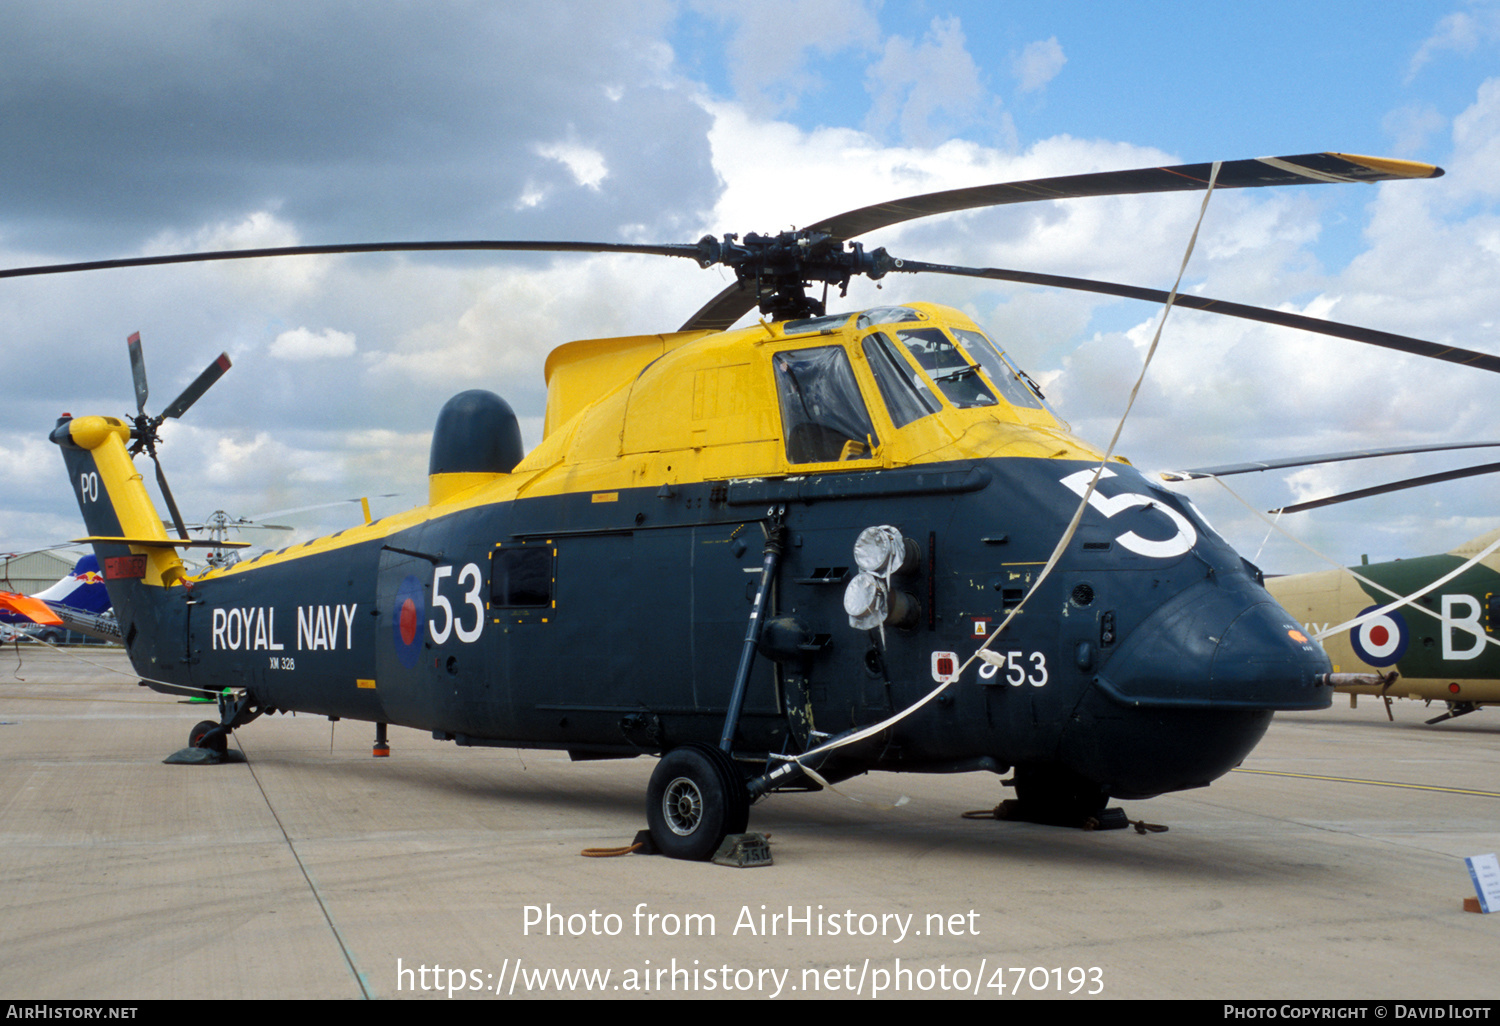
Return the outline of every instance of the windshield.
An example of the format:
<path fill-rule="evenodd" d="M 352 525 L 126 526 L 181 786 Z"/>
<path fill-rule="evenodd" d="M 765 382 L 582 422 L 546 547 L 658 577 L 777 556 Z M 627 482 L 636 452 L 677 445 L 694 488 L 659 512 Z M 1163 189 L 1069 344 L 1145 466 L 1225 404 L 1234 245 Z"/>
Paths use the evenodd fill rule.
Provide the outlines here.
<path fill-rule="evenodd" d="M 940 328 L 899 330 L 896 335 L 952 405 L 959 409 L 998 404 L 995 396 L 980 377 L 976 365 L 970 362 L 962 350 Z"/>
<path fill-rule="evenodd" d="M 1028 376 L 1011 365 L 1004 353 L 982 332 L 954 328 L 954 334 L 963 345 L 969 355 L 984 368 L 985 372 L 1007 400 L 1015 406 L 1041 409 L 1045 409 L 1040 391 Z"/>

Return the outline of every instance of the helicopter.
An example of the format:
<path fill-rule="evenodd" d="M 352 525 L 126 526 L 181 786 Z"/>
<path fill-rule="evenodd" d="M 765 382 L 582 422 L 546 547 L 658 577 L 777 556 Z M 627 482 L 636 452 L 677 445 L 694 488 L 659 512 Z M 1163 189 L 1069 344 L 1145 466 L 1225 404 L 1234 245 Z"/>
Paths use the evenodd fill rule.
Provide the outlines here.
<path fill-rule="evenodd" d="M 1446 711 L 1426 721 L 1431 726 L 1500 702 L 1500 652 L 1492 641 L 1500 624 L 1500 557 L 1493 555 L 1500 529 L 1463 544 L 1445 553 L 1269 579 L 1267 589 L 1313 633 L 1350 625 L 1322 639 L 1336 670 L 1365 675 L 1364 681 L 1350 680 L 1336 688 L 1356 701 L 1361 694 L 1383 699 L 1389 717 L 1392 697 L 1446 703 Z M 1388 608 L 1398 597 L 1418 594 L 1414 608 Z M 1488 548 L 1480 562 L 1449 576 Z"/>
<path fill-rule="evenodd" d="M 1496 529 L 1442 553 L 1266 579 L 1267 590 L 1300 621 L 1308 634 L 1320 638 L 1341 678 L 1334 690 L 1349 695 L 1353 706 L 1361 695 L 1382 699 L 1389 719 L 1393 698 L 1445 703 L 1446 711 L 1426 721 L 1431 726 L 1500 702 L 1500 529 Z M 1164 480 L 1181 481 L 1404 454 L 1500 446 L 1493 441 L 1415 445 L 1252 462 L 1163 473 Z M 1495 472 L 1500 464 L 1490 463 L 1424 475 L 1292 504 L 1269 512 L 1275 514 L 1303 512 L 1353 500 Z"/>
<path fill-rule="evenodd" d="M 227 543 L 190 537 L 161 472 L 156 433 L 164 418 L 182 415 L 229 366 L 219 358 L 161 415 L 150 416 L 139 336 L 129 342 L 138 408 L 134 417 L 62 416 L 52 432 L 114 601 L 130 661 L 144 684 L 165 694 L 218 694 L 220 719 L 195 726 L 189 744 L 216 752 L 258 716 L 294 712 L 375 723 L 377 754 L 395 723 L 459 745 L 559 750 L 576 760 L 659 757 L 646 791 L 649 840 L 660 853 L 703 860 L 748 826 L 750 805 L 775 792 L 816 790 L 868 771 L 1013 773 L 1007 818 L 1089 827 L 1126 825 L 1109 798 L 1138 799 L 1210 784 L 1253 750 L 1276 711 L 1327 708 L 1335 681 L 1325 654 L 1264 588 L 1262 574 L 1219 538 L 1185 498 L 1070 433 L 1026 373 L 965 313 L 919 301 L 833 314 L 808 289 L 846 289 L 851 276 L 934 273 L 1041 284 L 1161 302 L 1167 292 L 1086 279 L 905 260 L 850 240 L 877 228 L 932 214 L 1041 199 L 1437 177 L 1441 168 L 1404 161 L 1327 153 L 1066 176 L 926 194 L 852 211 L 802 229 L 664 245 L 515 241 L 367 243 L 171 255 L 1 270 L 0 277 L 320 253 L 465 250 L 648 253 L 733 269 L 736 279 L 673 332 L 566 342 L 547 357 L 544 438 L 527 453 L 509 403 L 479 388 L 452 397 L 435 418 L 425 506 L 191 575 L 178 550 Z M 1495 358 L 1382 332 L 1188 294 L 1176 303 L 1498 370 Z M 152 457 L 176 534 L 168 534 L 134 465 L 138 454 Z M 763 317 L 746 328 L 732 326 L 757 306 Z"/>
<path fill-rule="evenodd" d="M 238 533 L 249 530 L 290 531 L 295 529 L 289 525 L 273 524 L 259 522 L 253 518 L 235 517 L 222 510 L 216 510 L 201 524 L 185 525 L 187 530 L 206 530 L 210 539 L 227 543 L 231 531 Z M 230 565 L 238 561 L 239 554 L 225 545 L 213 549 L 206 555 L 205 562 L 210 567 L 220 567 Z"/>

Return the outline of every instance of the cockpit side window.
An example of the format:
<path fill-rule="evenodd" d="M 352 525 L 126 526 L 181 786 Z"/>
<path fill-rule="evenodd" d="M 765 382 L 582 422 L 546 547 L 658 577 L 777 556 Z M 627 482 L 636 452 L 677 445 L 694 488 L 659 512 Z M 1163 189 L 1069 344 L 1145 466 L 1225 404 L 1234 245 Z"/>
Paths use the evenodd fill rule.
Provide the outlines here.
<path fill-rule="evenodd" d="M 997 405 L 996 398 L 978 374 L 978 368 L 967 359 L 962 350 L 940 328 L 898 330 L 897 336 L 952 405 L 958 409 Z"/>
<path fill-rule="evenodd" d="M 775 353 L 773 357 L 788 462 L 795 463 L 817 463 L 870 457 L 878 441 L 846 353 L 840 345 Z"/>
<path fill-rule="evenodd" d="M 894 343 L 882 333 L 873 332 L 864 340 L 863 349 L 894 426 L 899 428 L 938 411 L 942 406 L 898 352 Z"/>

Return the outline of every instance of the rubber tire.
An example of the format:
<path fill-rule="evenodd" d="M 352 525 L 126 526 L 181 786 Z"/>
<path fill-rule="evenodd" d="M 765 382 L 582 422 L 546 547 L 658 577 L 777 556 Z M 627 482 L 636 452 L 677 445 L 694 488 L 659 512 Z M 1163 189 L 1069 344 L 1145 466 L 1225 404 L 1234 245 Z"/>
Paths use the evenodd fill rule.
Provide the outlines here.
<path fill-rule="evenodd" d="M 647 819 L 653 841 L 660 852 L 674 858 L 700 861 L 710 858 L 730 833 L 743 833 L 748 821 L 749 800 L 742 777 L 727 754 L 710 746 L 692 743 L 671 750 L 661 759 L 652 775 L 647 792 Z"/>
<path fill-rule="evenodd" d="M 1017 767 L 1015 778 L 1016 797 L 1025 806 L 1030 814 L 1037 815 L 1041 821 L 1070 825 L 1098 816 L 1108 804 L 1109 796 L 1104 790 L 1066 770 L 1056 767 Z"/>
<path fill-rule="evenodd" d="M 201 743 L 205 735 L 221 725 L 214 721 L 201 721 L 189 733 L 189 747 L 194 748 L 206 747 L 222 755 L 227 752 L 227 734 L 222 734 L 216 737 L 211 744 L 206 746 Z"/>
<path fill-rule="evenodd" d="M 745 778 L 738 765 L 729 754 L 715 746 L 707 745 L 696 746 L 715 761 L 719 768 L 729 802 L 729 812 L 726 824 L 728 834 L 744 833 L 747 828 L 751 801 L 745 785 Z"/>

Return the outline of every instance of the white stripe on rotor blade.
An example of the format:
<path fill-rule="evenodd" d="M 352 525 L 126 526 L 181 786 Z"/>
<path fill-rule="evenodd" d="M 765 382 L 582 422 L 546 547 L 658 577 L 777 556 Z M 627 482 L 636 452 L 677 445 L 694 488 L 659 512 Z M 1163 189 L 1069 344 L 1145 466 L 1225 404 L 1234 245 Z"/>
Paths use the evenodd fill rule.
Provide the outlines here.
<path fill-rule="evenodd" d="M 1334 183 L 1349 183 L 1359 181 L 1353 177 L 1336 175 L 1318 171 L 1275 157 L 1263 157 L 1256 160 L 1270 166 L 1321 182 Z"/>

